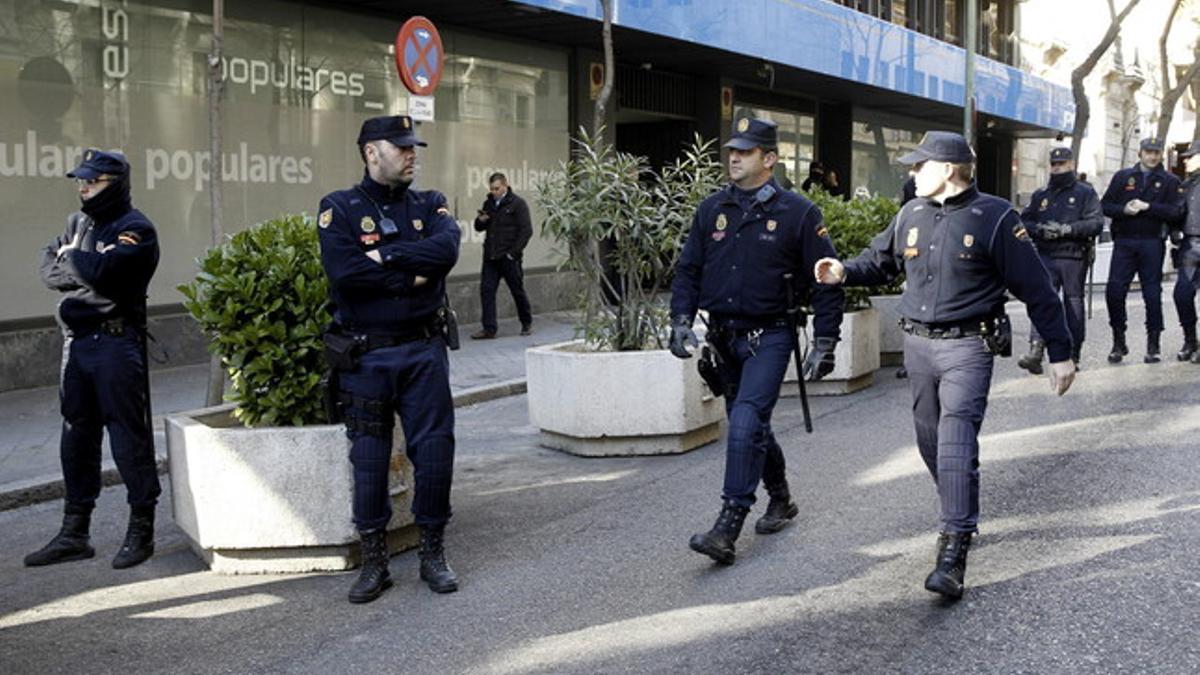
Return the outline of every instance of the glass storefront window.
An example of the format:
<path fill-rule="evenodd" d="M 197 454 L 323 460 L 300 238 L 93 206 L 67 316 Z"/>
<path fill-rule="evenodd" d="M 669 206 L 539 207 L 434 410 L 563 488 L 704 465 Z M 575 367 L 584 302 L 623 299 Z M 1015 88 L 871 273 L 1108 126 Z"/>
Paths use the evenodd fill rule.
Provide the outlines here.
<path fill-rule="evenodd" d="M 775 177 L 780 184 L 789 189 L 798 188 L 808 174 L 808 167 L 815 157 L 815 116 L 775 109 L 738 106 L 733 114 L 735 119 L 746 117 L 757 119 L 767 119 L 773 121 L 778 125 L 779 155 Z"/>
<path fill-rule="evenodd" d="M 852 160 L 853 174 L 851 184 L 858 188 L 866 188 L 871 195 L 898 196 L 907 175 L 906 167 L 897 163 L 898 158 L 915 148 L 926 131 L 937 128 L 929 126 L 928 122 L 856 108 L 854 114 L 852 149 Z"/>
<path fill-rule="evenodd" d="M 399 21 L 274 0 L 226 4 L 222 157 L 211 163 L 208 150 L 208 58 L 211 36 L 211 3 L 206 0 L 107 1 L 83 3 L 0 0 L 0 204 L 0 228 L 9 244 L 0 251 L 7 300 L 0 308 L 0 321 L 50 315 L 56 299 L 31 270 L 31 257 L 62 230 L 67 214 L 78 206 L 75 190 L 64 177 L 88 146 L 123 150 L 132 162 L 133 202 L 157 224 L 163 258 L 151 288 L 151 304 L 179 303 L 183 298 L 174 288 L 195 275 L 194 261 L 209 244 L 210 217 L 208 192 L 210 167 L 219 167 L 223 180 L 225 230 L 233 232 L 285 211 L 314 213 L 321 195 L 356 183 L 364 170 L 354 141 L 363 118 L 407 111 L 408 94 L 396 75 L 392 48 Z M 535 183 L 569 154 L 567 51 L 460 32 L 441 26 L 446 68 L 435 96 L 435 122 L 422 123 L 417 133 L 431 145 L 421 153 L 417 187 L 443 191 L 464 229 L 462 254 L 453 274 L 478 273 L 482 237 L 469 225 L 487 190 L 487 175 L 505 171 L 514 190 L 531 201 Z M 526 254 L 527 267 L 553 263 L 549 245 L 536 236 Z"/>

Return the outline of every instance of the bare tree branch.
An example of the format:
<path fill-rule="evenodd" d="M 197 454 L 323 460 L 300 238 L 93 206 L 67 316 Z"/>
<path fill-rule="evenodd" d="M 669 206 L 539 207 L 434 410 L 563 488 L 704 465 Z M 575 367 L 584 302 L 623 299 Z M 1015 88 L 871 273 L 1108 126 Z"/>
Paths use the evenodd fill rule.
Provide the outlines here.
<path fill-rule="evenodd" d="M 1194 61 L 1182 77 L 1178 81 L 1174 87 L 1171 86 L 1170 72 L 1171 68 L 1167 50 L 1168 38 L 1182 0 L 1174 0 L 1159 42 L 1160 68 L 1162 83 L 1162 96 L 1160 110 L 1156 127 L 1156 138 L 1165 139 L 1171 124 L 1177 102 L 1187 90 L 1200 68 L 1200 62 Z"/>
<path fill-rule="evenodd" d="M 1084 61 L 1072 71 L 1071 78 L 1072 92 L 1076 107 L 1071 146 L 1074 156 L 1079 157 L 1083 135 L 1090 118 L 1090 108 L 1083 82 L 1119 35 L 1121 24 L 1141 0 L 1130 0 L 1127 6 L 1113 18 L 1108 29 L 1101 40 Z"/>
<path fill-rule="evenodd" d="M 612 34 L 613 0 L 601 0 L 603 11 L 603 19 L 602 38 L 605 62 L 604 71 L 604 81 L 595 103 L 593 126 L 594 133 L 598 138 L 605 123 L 606 109 L 608 101 L 611 95 L 614 75 L 614 62 Z"/>

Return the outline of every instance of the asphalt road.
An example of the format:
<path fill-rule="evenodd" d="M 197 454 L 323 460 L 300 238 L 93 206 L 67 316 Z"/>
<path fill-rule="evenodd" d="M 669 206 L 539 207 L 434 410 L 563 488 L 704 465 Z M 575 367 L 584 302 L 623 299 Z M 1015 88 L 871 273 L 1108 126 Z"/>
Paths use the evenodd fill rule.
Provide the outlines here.
<path fill-rule="evenodd" d="M 43 544 L 58 525 L 60 505 L 46 504 L 0 513 L 0 673 L 86 672 L 283 673 L 784 673 L 937 672 L 980 673 L 1195 673 L 1200 665 L 1200 366 L 1183 363 L 1140 364 L 1141 337 L 1134 331 L 1132 362 L 1113 368 L 1102 363 L 1103 335 L 1090 343 L 1076 386 L 1062 399 L 1052 396 L 1047 380 L 1023 374 L 1012 359 L 998 361 L 983 435 L 982 530 L 970 555 L 967 595 L 958 603 L 944 603 L 921 587 L 933 561 L 937 524 L 936 492 L 913 447 L 907 384 L 884 369 L 873 387 L 850 397 L 815 399 L 816 434 L 804 434 L 796 399 L 781 400 L 775 424 L 801 514 L 792 527 L 772 536 L 742 535 L 733 567 L 717 567 L 687 548 L 689 534 L 710 527 L 718 509 L 724 446 L 715 443 L 680 457 L 581 459 L 537 447 L 521 396 L 457 410 L 459 453 L 448 553 L 463 582 L 458 594 L 437 596 L 418 581 L 415 551 L 396 556 L 390 566 L 398 585 L 373 604 L 352 607 L 344 599 L 354 574 L 226 577 L 207 573 L 160 508 L 159 554 L 141 567 L 117 572 L 108 567 L 124 530 L 124 488 L 106 489 L 97 513 L 94 560 L 31 570 L 21 567 L 21 556 Z M 1180 341 L 1177 327 L 1163 339 L 1169 357 Z"/>

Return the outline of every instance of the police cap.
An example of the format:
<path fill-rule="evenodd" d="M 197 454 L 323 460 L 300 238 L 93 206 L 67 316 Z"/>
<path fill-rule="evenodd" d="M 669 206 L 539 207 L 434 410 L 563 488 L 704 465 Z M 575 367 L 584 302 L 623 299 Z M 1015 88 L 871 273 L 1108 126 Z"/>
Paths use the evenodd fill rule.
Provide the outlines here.
<path fill-rule="evenodd" d="M 759 146 L 765 149 L 773 149 L 778 147 L 777 134 L 777 124 L 770 120 L 742 117 L 734 122 L 731 139 L 726 143 L 724 147 L 742 150 L 749 150 Z"/>
<path fill-rule="evenodd" d="M 359 146 L 371 141 L 380 140 L 386 140 L 399 147 L 426 146 L 428 145 L 416 137 L 413 120 L 410 116 L 380 116 L 367 119 L 363 122 L 357 141 Z"/>
<path fill-rule="evenodd" d="M 1190 144 L 1187 149 L 1180 153 L 1180 158 L 1186 158 L 1200 153 L 1200 140 L 1193 140 Z"/>
<path fill-rule="evenodd" d="M 129 167 L 124 155 L 119 152 L 109 152 L 89 147 L 84 153 L 80 165 L 67 174 L 67 178 L 75 178 L 89 180 L 98 178 L 102 175 L 123 176 L 128 173 Z"/>
<path fill-rule="evenodd" d="M 1144 151 L 1148 150 L 1153 151 L 1162 152 L 1164 147 L 1162 140 L 1156 137 L 1151 137 L 1140 140 L 1140 149 Z"/>
<path fill-rule="evenodd" d="M 963 136 L 957 133 L 941 131 L 930 131 L 925 134 L 917 148 L 898 159 L 898 163 L 911 165 L 930 160 L 958 164 L 967 164 L 974 163 L 976 159 L 974 151 Z"/>
<path fill-rule="evenodd" d="M 1052 163 L 1066 162 L 1073 159 L 1073 153 L 1069 147 L 1056 147 L 1051 149 L 1049 155 L 1049 161 Z"/>

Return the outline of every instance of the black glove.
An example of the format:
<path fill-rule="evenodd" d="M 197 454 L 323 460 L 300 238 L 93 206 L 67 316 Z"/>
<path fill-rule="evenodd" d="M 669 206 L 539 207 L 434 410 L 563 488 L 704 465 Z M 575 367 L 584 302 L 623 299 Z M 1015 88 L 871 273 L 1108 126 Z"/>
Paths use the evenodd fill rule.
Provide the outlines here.
<path fill-rule="evenodd" d="M 803 375 L 805 380 L 810 381 L 819 380 L 833 371 L 835 366 L 834 350 L 839 340 L 829 337 L 816 337 L 805 359 L 803 366 Z"/>
<path fill-rule="evenodd" d="M 669 344 L 670 353 L 681 359 L 691 358 L 691 353 L 686 349 L 685 344 L 690 343 L 692 347 L 699 347 L 698 339 L 691 327 L 692 322 L 687 316 L 675 316 L 672 322 Z"/>
<path fill-rule="evenodd" d="M 1048 240 L 1056 240 L 1065 234 L 1063 230 L 1065 228 L 1069 230 L 1069 226 L 1065 226 L 1051 220 L 1050 222 L 1044 223 L 1040 226 L 1040 232 L 1043 239 Z"/>

